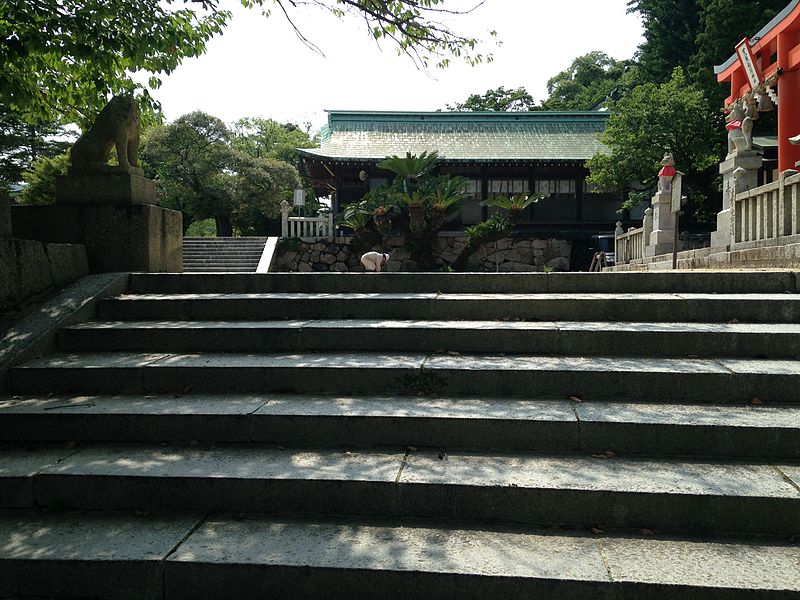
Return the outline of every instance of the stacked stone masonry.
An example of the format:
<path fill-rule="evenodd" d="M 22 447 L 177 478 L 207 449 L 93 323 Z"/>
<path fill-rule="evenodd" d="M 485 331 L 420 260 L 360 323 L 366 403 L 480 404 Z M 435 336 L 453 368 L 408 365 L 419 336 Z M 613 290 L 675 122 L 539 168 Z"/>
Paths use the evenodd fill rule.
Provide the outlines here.
<path fill-rule="evenodd" d="M 537 239 L 505 238 L 481 246 L 470 257 L 466 270 L 480 272 L 497 272 L 569 271 L 570 266 L 571 243 L 567 240 L 553 239 Z M 346 272 L 364 270 L 359 261 L 360 254 L 369 250 L 358 247 L 353 237 L 339 237 L 329 241 L 306 242 L 296 239 L 283 240 L 278 246 L 271 270 L 277 272 Z M 386 239 L 385 244 L 369 249 L 389 253 L 390 259 L 387 265 L 387 272 L 412 272 L 418 270 L 418 265 L 412 259 L 403 237 L 391 237 Z M 435 262 L 443 271 L 452 266 L 466 245 L 467 239 L 463 236 L 440 236 L 434 250 Z"/>

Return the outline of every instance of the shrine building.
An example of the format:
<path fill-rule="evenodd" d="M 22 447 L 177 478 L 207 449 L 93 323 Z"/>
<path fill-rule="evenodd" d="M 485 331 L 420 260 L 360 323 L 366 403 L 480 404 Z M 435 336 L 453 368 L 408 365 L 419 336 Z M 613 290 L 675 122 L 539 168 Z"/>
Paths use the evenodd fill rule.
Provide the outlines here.
<path fill-rule="evenodd" d="M 611 231 L 620 216 L 621 195 L 597 193 L 587 182 L 586 161 L 597 153 L 609 151 L 597 137 L 605 129 L 606 112 L 406 112 L 328 111 L 328 124 L 322 129 L 320 148 L 299 149 L 301 172 L 309 177 L 318 197 L 331 196 L 333 211 L 338 213 L 343 205 L 358 201 L 370 190 L 388 181 L 392 174 L 376 167 L 386 156 L 438 151 L 437 171 L 467 177 L 468 198 L 447 225 L 450 230 L 477 223 L 487 217 L 487 207 L 480 206 L 481 201 L 498 196 L 529 192 L 548 193 L 548 197 L 531 206 L 520 223 L 520 228 L 527 231 L 564 233 L 570 231 L 588 236 L 599 231 Z"/>

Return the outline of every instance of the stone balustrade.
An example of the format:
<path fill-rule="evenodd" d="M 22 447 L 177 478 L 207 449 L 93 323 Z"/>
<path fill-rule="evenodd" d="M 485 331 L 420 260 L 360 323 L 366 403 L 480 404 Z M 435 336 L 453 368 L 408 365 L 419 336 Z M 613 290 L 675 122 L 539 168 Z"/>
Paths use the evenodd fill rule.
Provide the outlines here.
<path fill-rule="evenodd" d="M 791 236 L 800 236 L 800 174 L 792 170 L 782 173 L 778 181 L 742 192 L 736 195 L 732 207 L 731 232 L 731 249 L 754 246 L 777 245 L 790 241 Z"/>
<path fill-rule="evenodd" d="M 282 219 L 281 238 L 298 238 L 309 241 L 314 241 L 324 239 L 330 239 L 334 237 L 334 229 L 333 214 L 315 217 L 290 217 L 291 208 L 288 202 L 284 201 L 281 204 L 281 213 Z"/>
<path fill-rule="evenodd" d="M 648 255 L 647 249 L 651 242 L 651 236 L 653 232 L 653 208 L 648 208 L 645 212 L 642 228 L 629 228 L 627 232 L 622 229 L 622 224 L 619 220 L 616 225 L 615 236 L 615 264 L 624 264 L 643 259 Z"/>

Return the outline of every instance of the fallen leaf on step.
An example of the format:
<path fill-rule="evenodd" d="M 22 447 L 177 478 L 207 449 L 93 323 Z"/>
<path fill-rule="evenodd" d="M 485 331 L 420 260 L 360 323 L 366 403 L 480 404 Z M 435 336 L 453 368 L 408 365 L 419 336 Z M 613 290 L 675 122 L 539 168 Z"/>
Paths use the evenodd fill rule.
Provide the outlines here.
<path fill-rule="evenodd" d="M 157 399 L 157 397 L 155 396 L 147 395 L 149 396 L 144 396 L 144 399 Z"/>
<path fill-rule="evenodd" d="M 417 447 L 411 446 L 409 446 L 406 448 L 407 452 L 415 452 L 417 451 Z"/>
<path fill-rule="evenodd" d="M 644 528 L 642 529 L 641 530 L 641 534 L 645 536 L 653 536 L 657 533 L 653 530 L 645 528 Z"/>
<path fill-rule="evenodd" d="M 190 391 L 191 388 L 187 386 L 180 392 L 173 395 L 173 398 L 177 398 L 182 396 L 186 394 Z"/>
<path fill-rule="evenodd" d="M 194 447 L 199 446 L 200 442 L 197 440 L 191 440 L 188 445 Z"/>
<path fill-rule="evenodd" d="M 606 458 L 612 458 L 616 457 L 616 453 L 610 450 L 608 450 L 603 453 Z"/>
<path fill-rule="evenodd" d="M 604 527 L 599 525 L 591 528 L 591 532 L 597 535 L 599 535 L 604 533 Z"/>
<path fill-rule="evenodd" d="M 766 403 L 763 400 L 758 397 L 753 396 L 749 402 L 753 405 L 762 405 Z"/>
<path fill-rule="evenodd" d="M 604 459 L 609 459 L 607 458 L 609 457 L 604 454 L 595 454 L 591 455 L 593 458 Z"/>
<path fill-rule="evenodd" d="M 349 451 L 345 451 L 344 455 L 348 457 L 352 456 L 352 453 Z"/>
<path fill-rule="evenodd" d="M 447 354 L 453 356 L 461 356 L 461 353 L 456 351 L 448 351 Z"/>
<path fill-rule="evenodd" d="M 736 319 L 730 319 L 732 320 L 728 321 L 728 324 L 737 324 L 740 322 Z"/>
<path fill-rule="evenodd" d="M 440 450 L 439 454 L 438 455 L 439 460 L 448 460 L 448 456 L 444 450 Z"/>
<path fill-rule="evenodd" d="M 580 396 L 574 395 L 572 395 L 568 397 L 571 401 L 578 402 L 582 402 L 582 398 Z"/>

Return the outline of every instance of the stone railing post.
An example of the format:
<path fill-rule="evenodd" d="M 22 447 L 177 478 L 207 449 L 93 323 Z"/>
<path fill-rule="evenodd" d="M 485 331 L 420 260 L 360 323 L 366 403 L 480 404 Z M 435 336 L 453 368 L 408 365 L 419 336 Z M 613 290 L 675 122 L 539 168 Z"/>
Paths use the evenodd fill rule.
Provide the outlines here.
<path fill-rule="evenodd" d="M 327 220 L 328 226 L 327 237 L 332 241 L 334 237 L 334 217 L 332 212 L 329 212 L 328 217 L 328 222 Z"/>
<path fill-rule="evenodd" d="M 653 230 L 653 210 L 650 206 L 645 210 L 643 222 L 644 238 L 644 242 L 645 248 L 648 244 L 649 246 L 650 236 Z"/>
<path fill-rule="evenodd" d="M 281 237 L 287 238 L 289 234 L 289 223 L 288 219 L 291 208 L 289 204 L 286 200 L 283 200 L 280 205 L 281 217 L 282 215 L 281 224 Z"/>
<path fill-rule="evenodd" d="M 751 150 L 733 150 L 720 165 L 719 170 L 723 177 L 723 198 L 722 209 L 717 215 L 717 228 L 711 235 L 711 247 L 717 252 L 728 251 L 734 241 L 731 233 L 733 224 L 731 218 L 732 206 L 735 196 L 742 192 L 757 187 L 758 181 L 758 172 L 763 162 L 763 158 L 758 152 Z"/>
<path fill-rule="evenodd" d="M 615 229 L 615 262 L 618 263 L 624 262 L 624 258 L 622 254 L 622 245 L 620 239 L 620 237 L 624 235 L 624 232 L 621 221 L 617 221 Z"/>

